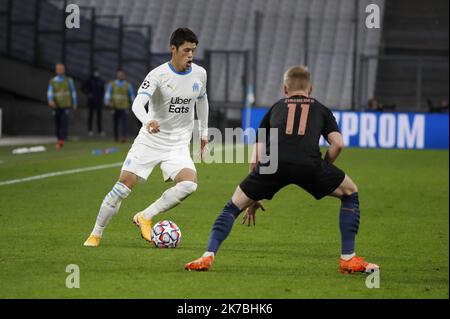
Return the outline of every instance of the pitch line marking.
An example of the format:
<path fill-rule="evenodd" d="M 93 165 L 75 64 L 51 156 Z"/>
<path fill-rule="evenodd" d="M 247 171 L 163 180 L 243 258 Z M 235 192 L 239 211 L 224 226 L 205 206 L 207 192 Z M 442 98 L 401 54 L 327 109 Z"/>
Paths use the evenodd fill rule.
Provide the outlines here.
<path fill-rule="evenodd" d="M 103 169 L 115 167 L 122 166 L 124 162 L 117 162 L 119 163 L 108 164 L 89 167 L 56 172 L 39 175 L 23 178 L 4 181 L 0 181 L 0 186 L 15 184 L 25 182 L 42 179 L 48 178 L 50 177 L 66 175 L 79 173 Z M 222 151 L 223 147 L 221 145 L 214 148 L 217 151 Z M 228 145 L 224 147 L 227 149 L 233 148 L 236 146 L 228 146 Z M 237 146 L 242 148 L 242 145 Z"/>
<path fill-rule="evenodd" d="M 121 166 L 124 162 L 120 162 L 118 163 L 108 164 L 89 167 L 83 168 L 74 169 L 50 173 L 39 175 L 23 178 L 4 181 L 0 181 L 0 186 L 8 185 L 25 182 L 36 180 L 43 179 L 51 177 L 58 176 L 73 174 L 97 170 L 109 168 Z"/>

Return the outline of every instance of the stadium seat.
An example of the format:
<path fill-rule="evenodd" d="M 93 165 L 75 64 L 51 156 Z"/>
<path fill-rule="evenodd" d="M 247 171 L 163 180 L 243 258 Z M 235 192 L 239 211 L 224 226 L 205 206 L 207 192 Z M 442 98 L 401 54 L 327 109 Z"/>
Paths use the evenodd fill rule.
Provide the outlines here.
<path fill-rule="evenodd" d="M 349 108 L 351 101 L 353 82 L 354 0 L 236 0 L 198 0 L 188 1 L 166 0 L 73 0 L 78 5 L 95 7 L 97 15 L 122 15 L 124 24 L 149 24 L 152 28 L 151 49 L 153 53 L 160 54 L 162 58 L 155 58 L 153 63 L 163 61 L 163 55 L 169 52 L 169 38 L 172 31 L 178 26 L 186 26 L 194 30 L 199 37 L 200 45 L 197 51 L 197 59 L 202 61 L 205 50 L 253 50 L 255 33 L 254 28 L 256 10 L 263 14 L 259 40 L 257 72 L 257 105 L 269 105 L 282 96 L 282 74 L 289 66 L 306 63 L 312 73 L 315 96 L 325 104 L 335 108 Z M 229 98 L 233 101 L 241 101 L 243 94 L 241 81 L 244 74 L 244 58 L 240 56 L 230 56 L 230 79 L 225 79 L 225 61 L 218 55 L 213 62 L 217 64 L 215 74 L 210 74 L 211 97 L 224 98 L 226 84 L 228 80 Z M 24 59 L 33 60 L 33 33 L 24 26 L 15 26 L 12 42 L 12 53 Z M 144 38 L 146 29 L 127 29 L 124 36 L 122 51 L 124 57 L 142 58 L 146 51 Z M 113 47 L 117 42 L 117 19 L 108 19 L 99 17 L 97 21 L 95 44 L 97 48 Z M 56 35 L 42 35 L 40 39 L 40 61 L 49 66 L 60 59 L 61 41 Z M 45 30 L 61 25 L 61 1 L 49 0 L 41 3 L 40 29 Z M 87 45 L 70 45 L 69 71 L 74 70 L 76 76 L 86 77 L 89 67 Z M 378 54 L 381 32 L 360 28 L 358 36 L 361 52 L 367 55 Z M 114 53 L 100 52 L 95 55 L 95 62 L 107 77 L 112 77 L 117 66 Z M 23 0 L 14 1 L 15 15 L 34 17 L 32 8 Z M 133 84 L 138 85 L 148 71 L 133 66 L 127 74 Z M 373 93 L 377 76 L 377 65 L 372 63 L 368 69 L 367 90 Z M 368 3 L 377 3 L 384 10 L 384 0 L 364 0 L 359 2 L 361 23 L 365 17 L 364 8 Z M 82 28 L 86 31 L 72 36 L 89 37 L 89 28 Z M 89 18 L 86 14 L 82 23 L 89 24 Z M 309 39 L 308 44 L 304 43 L 306 31 Z M 252 74 L 247 74 L 249 80 Z"/>

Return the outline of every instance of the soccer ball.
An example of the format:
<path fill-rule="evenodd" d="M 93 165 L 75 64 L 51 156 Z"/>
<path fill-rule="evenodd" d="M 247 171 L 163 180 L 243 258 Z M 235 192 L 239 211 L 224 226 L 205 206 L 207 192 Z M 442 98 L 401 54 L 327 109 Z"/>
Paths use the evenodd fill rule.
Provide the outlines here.
<path fill-rule="evenodd" d="M 181 236 L 181 232 L 179 227 L 173 222 L 169 220 L 160 221 L 153 226 L 152 233 L 152 240 L 157 248 L 176 248 L 180 244 Z"/>

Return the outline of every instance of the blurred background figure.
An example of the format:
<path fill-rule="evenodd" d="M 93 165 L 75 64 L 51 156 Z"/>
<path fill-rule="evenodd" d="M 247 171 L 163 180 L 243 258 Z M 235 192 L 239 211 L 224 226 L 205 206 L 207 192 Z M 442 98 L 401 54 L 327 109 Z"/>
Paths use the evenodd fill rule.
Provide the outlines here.
<path fill-rule="evenodd" d="M 439 108 L 441 112 L 447 112 L 448 114 L 449 110 L 449 105 L 448 100 L 444 99 L 443 98 L 440 102 Z"/>
<path fill-rule="evenodd" d="M 116 80 L 109 83 L 106 89 L 105 98 L 104 96 L 105 105 L 113 109 L 113 129 L 115 141 L 123 143 L 127 142 L 128 128 L 128 118 L 129 110 L 135 97 L 134 89 L 130 83 L 125 80 L 126 76 L 124 70 L 118 70 Z"/>
<path fill-rule="evenodd" d="M 63 146 L 68 134 L 68 121 L 69 109 L 73 109 L 75 111 L 77 107 L 77 97 L 73 79 L 65 75 L 65 66 L 61 63 L 56 63 L 55 70 L 56 76 L 51 79 L 49 83 L 47 93 L 48 105 L 52 108 L 55 122 L 55 130 L 57 141 L 56 148 L 60 150 Z"/>
<path fill-rule="evenodd" d="M 102 128 L 102 121 L 103 101 L 105 93 L 105 81 L 100 77 L 100 73 L 97 67 L 93 72 L 89 78 L 84 82 L 81 88 L 82 92 L 87 95 L 88 115 L 88 120 L 87 127 L 88 125 L 89 136 L 93 136 L 93 126 L 94 114 L 95 112 L 97 127 L 97 131 L 100 136 L 104 136 L 105 134 Z"/>
<path fill-rule="evenodd" d="M 368 111 L 373 112 L 382 112 L 383 110 L 383 105 L 378 103 L 377 99 L 374 97 L 373 97 L 369 100 L 368 105 Z"/>
<path fill-rule="evenodd" d="M 438 105 L 434 105 L 434 104 L 430 98 L 428 98 L 427 101 L 428 108 L 430 113 L 444 113 L 449 112 L 449 105 L 447 100 L 445 99 L 440 100 L 439 104 Z"/>

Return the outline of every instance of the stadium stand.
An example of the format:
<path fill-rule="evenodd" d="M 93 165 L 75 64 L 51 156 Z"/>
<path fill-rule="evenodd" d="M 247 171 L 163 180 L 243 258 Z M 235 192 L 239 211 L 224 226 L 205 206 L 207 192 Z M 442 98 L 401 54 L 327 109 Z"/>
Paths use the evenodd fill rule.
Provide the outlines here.
<path fill-rule="evenodd" d="M 256 90 L 257 105 L 269 105 L 276 99 L 282 96 L 281 78 L 285 69 L 292 64 L 307 63 L 312 71 L 316 96 L 326 104 L 336 108 L 349 108 L 351 103 L 353 76 L 353 61 L 354 1 L 350 0 L 248 0 L 244 1 L 220 0 L 168 1 L 154 0 L 147 1 L 101 0 L 73 0 L 83 8 L 94 7 L 96 15 L 122 15 L 124 24 L 149 24 L 152 29 L 151 48 L 145 47 L 146 35 L 133 31 L 125 31 L 121 54 L 129 58 L 142 58 L 150 48 L 153 54 L 164 56 L 168 51 L 168 39 L 172 30 L 182 25 L 192 28 L 198 34 L 200 42 L 198 57 L 201 65 L 206 50 L 253 50 L 255 33 L 255 12 L 260 11 L 263 16 L 259 37 Z M 229 93 L 231 102 L 242 100 L 242 73 L 246 71 L 243 56 L 233 56 L 231 60 L 229 73 L 234 78 L 226 79 L 223 65 L 216 69 L 216 75 L 210 75 L 212 80 L 210 90 L 217 96 L 225 96 L 225 81 L 229 81 Z M 85 77 L 89 72 L 89 51 L 86 43 L 68 43 L 66 50 L 71 52 L 67 57 L 68 71 L 76 77 Z M 96 22 L 95 47 L 113 49 L 118 37 L 118 19 L 97 17 Z M 13 32 L 12 55 L 33 61 L 33 32 L 19 24 Z M 63 1 L 48 0 L 41 2 L 41 15 L 39 26 L 41 30 L 48 30 L 61 25 Z M 61 43 L 55 34 L 44 34 L 40 36 L 39 57 L 43 64 L 49 66 L 60 59 Z M 360 28 L 360 51 L 367 54 L 376 55 L 381 31 Z M 115 52 L 97 52 L 94 62 L 107 77 L 119 66 Z M 69 30 L 66 35 L 69 41 L 76 39 L 89 39 L 92 20 L 86 9 L 82 9 L 83 27 L 75 32 Z M 142 64 L 126 66 L 131 83 L 138 84 L 147 71 Z M 29 1 L 14 1 L 14 12 L 20 12 L 23 20 L 23 11 L 32 21 L 34 8 Z M 363 19 L 365 4 L 374 2 L 384 7 L 384 0 L 371 1 L 360 1 L 360 15 Z M 373 73 L 371 82 L 375 81 L 376 73 Z"/>
<path fill-rule="evenodd" d="M 448 102 L 449 68 L 448 58 L 449 50 L 449 1 L 435 1 L 431 7 L 427 2 L 416 0 L 411 1 L 400 0 L 387 2 L 388 8 L 384 22 L 384 30 L 382 42 L 372 45 L 379 45 L 381 53 L 384 57 L 380 60 L 377 74 L 375 96 L 381 97 L 380 102 L 387 104 L 396 104 L 396 109 L 420 111 L 426 107 L 426 100 L 432 96 L 435 103 L 446 98 Z"/>
<path fill-rule="evenodd" d="M 426 107 L 426 100 L 430 98 L 435 100 L 448 99 L 448 72 L 438 72 L 448 67 L 448 9 L 448 2 L 439 0 L 443 12 L 428 12 L 430 19 L 408 19 L 418 11 L 426 13 L 426 5 L 418 0 L 389 3 L 389 11 L 384 10 L 388 2 L 381 0 L 198 0 L 187 1 L 166 0 L 72 0 L 81 7 L 82 29 L 65 30 L 67 72 L 77 79 L 85 79 L 93 65 L 98 66 L 105 78 L 113 78 L 116 69 L 120 66 L 124 68 L 131 83 L 138 87 L 147 71 L 170 58 L 168 40 L 173 29 L 179 26 L 187 26 L 196 32 L 200 41 L 196 62 L 209 68 L 209 95 L 212 102 L 225 101 L 233 106 L 242 105 L 247 83 L 255 83 L 256 106 L 269 106 L 283 94 L 281 80 L 285 69 L 294 64 L 307 64 L 312 72 L 314 95 L 325 104 L 334 109 L 365 108 L 368 100 L 375 95 L 383 104 L 394 103 L 398 110 L 419 110 Z M 61 37 L 65 14 L 62 9 L 68 1 L 50 0 L 39 1 L 39 33 L 34 28 L 36 1 L 13 0 L 11 19 L 16 22 L 8 26 L 7 8 L 8 0 L 0 0 L 0 53 L 48 69 L 60 60 L 64 42 Z M 364 10 L 368 4 L 378 4 L 385 27 L 380 29 L 355 28 L 355 10 L 358 10 L 358 26 L 364 25 L 367 14 Z M 403 58 L 412 47 L 416 55 Z M 436 42 L 447 44 L 438 48 L 430 46 Z M 256 25 L 256 12 L 260 12 L 260 24 Z M 425 55 L 439 59 L 418 59 Z M 356 54 L 354 48 L 355 38 L 359 45 Z M 240 52 L 249 52 L 250 61 Z M 440 16 L 444 19 L 434 21 L 432 17 Z M 10 46 L 8 51 L 8 35 L 10 35 Z M 92 48 L 96 54 L 91 58 Z M 418 65 L 422 65 L 419 76 Z M 91 8 L 95 9 L 95 22 L 93 12 Z M 422 90 L 417 93 L 417 85 Z"/>

